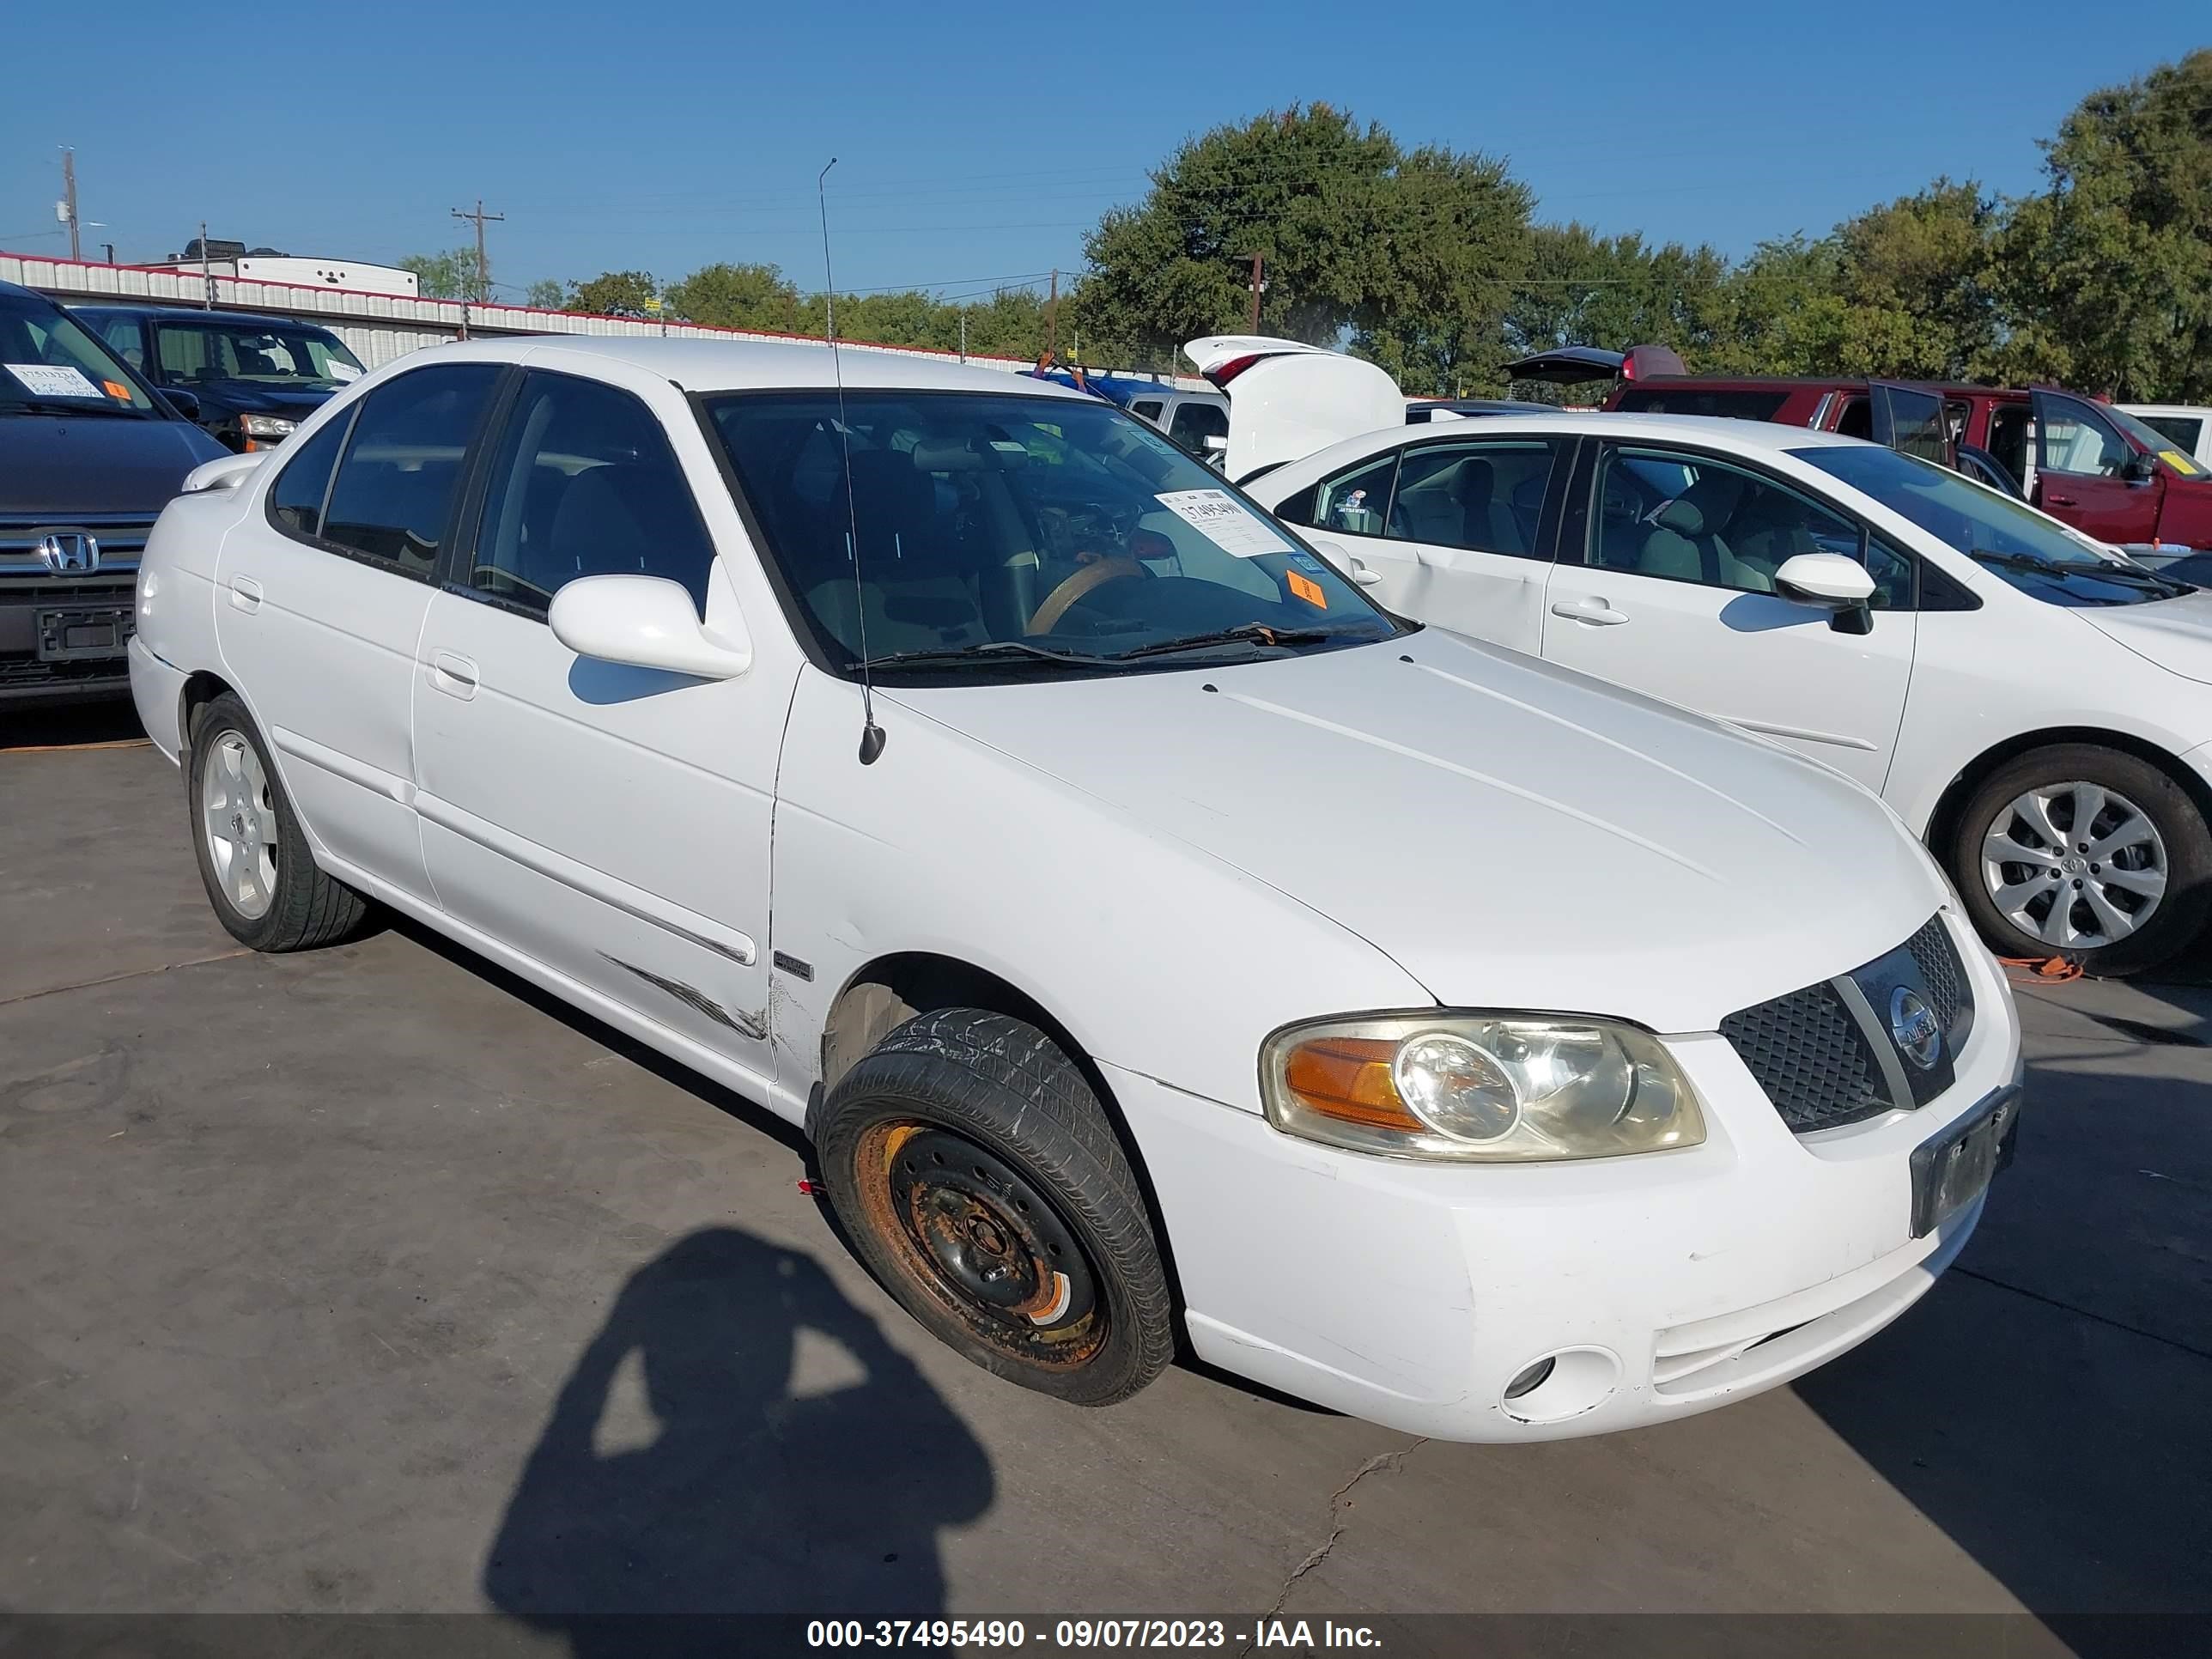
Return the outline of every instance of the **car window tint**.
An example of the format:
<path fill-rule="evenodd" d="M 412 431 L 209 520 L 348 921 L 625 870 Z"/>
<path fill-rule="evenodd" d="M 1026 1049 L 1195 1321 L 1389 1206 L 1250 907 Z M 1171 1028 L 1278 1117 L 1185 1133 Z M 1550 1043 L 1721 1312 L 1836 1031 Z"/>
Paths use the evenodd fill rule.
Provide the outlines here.
<path fill-rule="evenodd" d="M 2131 452 L 2118 433 L 2081 406 L 2058 399 L 2046 404 L 2047 417 L 2041 434 L 2043 469 L 2079 475 L 2118 477 Z"/>
<path fill-rule="evenodd" d="M 2023 485 L 2031 474 L 2028 441 L 2031 425 L 2031 410 L 2025 404 L 2002 405 L 1991 410 L 1986 449 Z"/>
<path fill-rule="evenodd" d="M 1912 568 L 1910 560 L 1876 542 L 1870 549 L 1857 526 L 1771 478 L 1705 458 L 1608 446 L 1601 464 L 1598 484 L 1600 511 L 1592 525 L 1586 557 L 1590 565 L 1643 575 L 1747 592 L 1774 592 L 1774 574 L 1790 557 L 1809 553 L 1840 553 L 1868 565 L 1877 583 L 1875 608 L 1904 608 L 1911 603 Z"/>
<path fill-rule="evenodd" d="M 1706 390 L 1657 386 L 1630 388 L 1622 392 L 1613 406 L 1622 411 L 1683 414 L 1771 421 L 1788 400 L 1788 390 Z"/>
<path fill-rule="evenodd" d="M 271 489 L 269 507 L 270 515 L 281 527 L 301 537 L 314 538 L 319 534 L 321 516 L 333 468 L 351 422 L 343 416 L 324 425 L 304 442 L 288 447 L 288 457 Z"/>
<path fill-rule="evenodd" d="M 1400 457 L 1393 451 L 1322 483 L 1316 492 L 1310 515 L 1304 520 L 1316 527 L 1377 538 L 1383 535 L 1392 484 Z"/>
<path fill-rule="evenodd" d="M 1132 412 L 1143 418 L 1158 421 L 1164 405 L 1160 400 L 1138 400 L 1131 404 Z"/>
<path fill-rule="evenodd" d="M 1427 446 L 1406 451 L 1388 511 L 1387 534 L 1392 538 L 1522 556 L 1536 553 L 1541 511 L 1555 451 L 1548 441 L 1529 441 Z"/>
<path fill-rule="evenodd" d="M 450 364 L 417 370 L 384 384 L 363 400 L 332 487 L 321 532 L 322 538 L 410 574 L 430 574 L 463 471 L 463 459 L 501 369 L 492 364 Z"/>
<path fill-rule="evenodd" d="M 637 398 L 603 382 L 534 372 L 526 379 L 495 451 L 474 551 L 462 584 L 543 614 L 560 586 L 581 576 L 640 573 L 675 580 L 685 587 L 703 617 L 714 547 L 658 419 Z"/>
<path fill-rule="evenodd" d="M 1229 424 L 1226 411 L 1213 404 L 1203 402 L 1186 402 L 1176 408 L 1169 429 L 1170 439 L 1194 453 L 1200 453 L 1204 438 L 1211 436 L 1225 436 Z"/>
<path fill-rule="evenodd" d="M 2152 428 L 2177 446 L 2185 454 L 2192 455 L 2196 453 L 2203 430 L 2203 417 L 2197 416 L 2160 415 L 2144 415 L 2137 417 L 2142 423 Z"/>

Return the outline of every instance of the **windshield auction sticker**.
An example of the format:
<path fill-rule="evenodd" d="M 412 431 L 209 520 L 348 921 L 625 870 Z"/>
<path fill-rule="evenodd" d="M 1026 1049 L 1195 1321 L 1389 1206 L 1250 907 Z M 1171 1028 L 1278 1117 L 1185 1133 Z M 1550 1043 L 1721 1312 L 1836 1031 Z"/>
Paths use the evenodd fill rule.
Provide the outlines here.
<path fill-rule="evenodd" d="M 102 394 L 76 367 L 9 363 L 2 365 L 33 395 L 97 398 Z"/>
<path fill-rule="evenodd" d="M 1291 547 L 1261 519 L 1221 489 L 1204 489 L 1158 494 L 1155 498 L 1165 507 L 1189 523 L 1218 547 L 1241 558 L 1291 552 Z"/>

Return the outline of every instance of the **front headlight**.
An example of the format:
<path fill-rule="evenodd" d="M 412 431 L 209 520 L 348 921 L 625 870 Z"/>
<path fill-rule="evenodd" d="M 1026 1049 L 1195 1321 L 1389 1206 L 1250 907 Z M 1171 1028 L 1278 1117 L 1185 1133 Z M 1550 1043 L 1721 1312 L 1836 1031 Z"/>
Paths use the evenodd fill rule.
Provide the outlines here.
<path fill-rule="evenodd" d="M 297 422 L 292 420 L 267 415 L 247 414 L 241 416 L 241 428 L 246 436 L 262 438 L 279 438 L 290 434 L 295 428 Z"/>
<path fill-rule="evenodd" d="M 1552 1014 L 1440 1012 L 1323 1020 L 1287 1028 L 1269 1037 L 1260 1057 L 1264 1107 L 1272 1124 L 1287 1133 L 1355 1151 L 1416 1158 L 1477 1162 L 1536 1161 L 1608 1157 L 1696 1146 L 1705 1137 L 1695 1093 L 1656 1037 L 1636 1027 L 1600 1019 Z"/>

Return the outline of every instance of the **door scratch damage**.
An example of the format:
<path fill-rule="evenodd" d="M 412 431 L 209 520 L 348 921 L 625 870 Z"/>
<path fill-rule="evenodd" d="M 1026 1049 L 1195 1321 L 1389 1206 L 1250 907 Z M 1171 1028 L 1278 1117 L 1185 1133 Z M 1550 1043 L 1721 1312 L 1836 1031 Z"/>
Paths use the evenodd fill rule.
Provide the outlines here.
<path fill-rule="evenodd" d="M 690 985 L 661 975 L 601 951 L 601 957 L 726 1028 L 757 1041 L 765 1041 L 767 1035 L 765 1022 L 758 1016 L 740 1012 L 733 1014 Z"/>

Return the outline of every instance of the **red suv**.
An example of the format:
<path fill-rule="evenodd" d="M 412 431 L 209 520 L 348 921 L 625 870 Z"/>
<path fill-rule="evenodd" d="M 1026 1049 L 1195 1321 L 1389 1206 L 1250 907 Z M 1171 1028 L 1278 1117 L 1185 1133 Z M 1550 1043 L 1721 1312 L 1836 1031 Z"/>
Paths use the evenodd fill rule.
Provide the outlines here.
<path fill-rule="evenodd" d="M 1579 348 L 1534 356 L 1510 366 L 1513 378 L 1574 383 L 1614 375 L 1605 410 L 1757 419 L 1859 436 L 1954 467 L 2014 493 L 2090 537 L 2160 561 L 2212 546 L 2212 475 L 2159 433 L 2114 406 L 2056 390 L 2017 391 L 1977 386 L 1844 379 L 1705 376 L 1644 369 L 1648 347 L 1624 355 Z"/>

